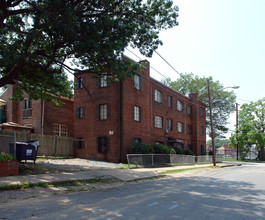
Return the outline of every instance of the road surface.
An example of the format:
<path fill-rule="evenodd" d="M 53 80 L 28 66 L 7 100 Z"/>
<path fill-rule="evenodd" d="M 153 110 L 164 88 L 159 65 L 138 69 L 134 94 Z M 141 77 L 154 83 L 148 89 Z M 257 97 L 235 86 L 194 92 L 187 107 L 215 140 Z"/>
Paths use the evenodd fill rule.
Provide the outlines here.
<path fill-rule="evenodd" d="M 176 176 L 172 175 L 162 179 L 137 182 L 124 185 L 118 188 L 89 192 L 82 192 L 53 196 L 43 199 L 31 199 L 4 204 L 0 204 L 0 219 L 98 219 L 189 219 L 208 219 L 233 220 L 238 219 L 242 220 L 259 219 L 265 219 L 265 164 L 259 163 L 244 163 L 240 166 L 238 166 L 216 169 L 212 169 L 201 171 L 190 171 L 186 176 Z"/>

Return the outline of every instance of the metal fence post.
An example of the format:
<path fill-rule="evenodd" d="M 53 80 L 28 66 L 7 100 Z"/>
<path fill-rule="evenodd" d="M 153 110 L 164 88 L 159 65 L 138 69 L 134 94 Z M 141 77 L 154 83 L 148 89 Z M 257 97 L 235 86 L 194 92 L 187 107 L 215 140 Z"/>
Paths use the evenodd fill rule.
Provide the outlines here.
<path fill-rule="evenodd" d="M 126 157 L 127 155 L 128 166 L 129 170 L 130 168 L 129 155 L 127 153 Z"/>

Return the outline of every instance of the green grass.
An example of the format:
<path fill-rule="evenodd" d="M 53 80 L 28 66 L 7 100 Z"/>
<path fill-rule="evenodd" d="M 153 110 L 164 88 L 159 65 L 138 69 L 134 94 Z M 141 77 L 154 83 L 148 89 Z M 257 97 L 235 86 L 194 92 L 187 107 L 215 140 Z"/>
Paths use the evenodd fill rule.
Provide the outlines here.
<path fill-rule="evenodd" d="M 42 187 L 46 188 L 51 187 L 59 187 L 78 186 L 82 186 L 88 184 L 98 183 L 105 184 L 117 182 L 119 180 L 113 179 L 107 179 L 97 178 L 93 179 L 85 180 L 80 180 L 68 182 L 60 182 L 51 184 L 47 183 L 38 183 L 34 184 L 29 181 L 25 182 L 21 183 L 23 184 L 9 185 L 0 186 L 0 191 L 11 190 L 24 189 L 38 187 Z M 70 188 L 69 190 L 71 190 Z"/>
<path fill-rule="evenodd" d="M 36 164 L 30 163 L 32 164 L 20 163 L 19 168 L 19 174 L 22 175 L 32 175 L 48 173 L 56 173 L 65 171 L 66 170 L 61 170 L 54 168 L 50 167 L 46 167 Z"/>
<path fill-rule="evenodd" d="M 236 160 L 238 159 L 230 158 L 221 158 L 222 161 L 232 161 L 245 162 L 256 162 L 256 160 L 242 159 Z"/>
<path fill-rule="evenodd" d="M 180 166 L 195 165 L 194 163 L 170 163 L 166 164 L 158 164 L 150 165 L 152 164 L 148 165 L 142 165 L 130 164 L 130 169 L 139 168 L 152 168 L 165 167 Z M 124 163 L 123 162 L 122 166 L 117 168 L 118 169 L 128 169 L 129 167 L 129 165 Z M 208 163 L 204 162 L 202 163 L 195 163 L 198 164 L 208 164 Z M 209 165 L 210 164 L 212 163 L 209 163 Z"/>
<path fill-rule="evenodd" d="M 205 167 L 200 167 L 188 168 L 182 169 L 170 170 L 158 173 L 161 174 L 168 174 L 181 172 L 193 170 L 198 169 L 213 168 L 218 168 L 213 166 L 212 166 L 209 166 Z"/>

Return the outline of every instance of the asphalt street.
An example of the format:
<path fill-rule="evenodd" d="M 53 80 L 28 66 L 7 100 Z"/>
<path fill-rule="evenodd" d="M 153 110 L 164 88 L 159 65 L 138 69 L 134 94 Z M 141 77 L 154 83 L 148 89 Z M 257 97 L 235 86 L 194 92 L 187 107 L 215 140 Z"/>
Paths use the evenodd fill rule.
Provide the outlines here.
<path fill-rule="evenodd" d="M 185 175 L 171 175 L 162 179 L 136 182 L 127 184 L 120 187 L 106 190 L 87 192 L 70 193 L 63 195 L 51 196 L 44 199 L 35 198 L 6 204 L 1 204 L 0 211 L 0 219 L 223 219 L 238 219 L 242 220 L 247 219 L 265 219 L 265 164 L 259 163 L 244 163 L 240 166 L 238 166 L 200 171 L 191 171 Z"/>

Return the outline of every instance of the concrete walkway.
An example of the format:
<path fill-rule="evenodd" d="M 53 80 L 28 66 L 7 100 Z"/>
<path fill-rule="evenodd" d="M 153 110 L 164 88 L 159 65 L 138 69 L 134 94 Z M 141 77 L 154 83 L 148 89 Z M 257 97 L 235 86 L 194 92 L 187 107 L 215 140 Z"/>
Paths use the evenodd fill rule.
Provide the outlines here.
<path fill-rule="evenodd" d="M 70 182 L 78 180 L 86 180 L 98 178 L 104 178 L 109 177 L 116 178 L 122 181 L 132 181 L 136 180 L 149 178 L 156 177 L 162 174 L 158 173 L 169 170 L 173 170 L 191 168 L 197 168 L 210 166 L 212 164 L 200 164 L 202 165 L 178 166 L 171 167 L 153 168 L 126 169 L 106 169 L 96 170 L 94 169 L 76 172 L 49 173 L 45 174 L 34 175 L 16 176 L 0 177 L 0 187 L 6 186 L 17 185 L 21 185 L 24 183 L 29 183 L 33 184 L 42 183 L 47 183 Z M 222 164 L 218 166 L 229 166 L 229 164 Z"/>

